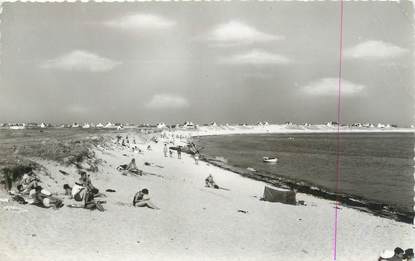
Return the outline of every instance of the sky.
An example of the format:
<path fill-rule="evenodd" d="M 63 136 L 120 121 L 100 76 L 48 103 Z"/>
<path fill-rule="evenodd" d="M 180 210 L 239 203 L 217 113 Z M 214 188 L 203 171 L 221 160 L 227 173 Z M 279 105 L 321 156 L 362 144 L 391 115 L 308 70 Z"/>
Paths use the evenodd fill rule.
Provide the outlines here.
<path fill-rule="evenodd" d="M 4 3 L 1 19 L 0 122 L 102 122 L 111 121 L 137 123 L 177 123 L 187 120 L 199 123 L 233 123 L 265 121 L 279 123 L 290 121 L 300 123 L 319 123 L 337 120 L 340 49 L 340 2 L 169 2 L 105 3 Z M 382 122 L 408 126 L 414 123 L 414 89 L 413 46 L 414 36 L 413 9 L 410 2 L 344 2 L 340 119 L 341 123 L 366 122 Z"/>

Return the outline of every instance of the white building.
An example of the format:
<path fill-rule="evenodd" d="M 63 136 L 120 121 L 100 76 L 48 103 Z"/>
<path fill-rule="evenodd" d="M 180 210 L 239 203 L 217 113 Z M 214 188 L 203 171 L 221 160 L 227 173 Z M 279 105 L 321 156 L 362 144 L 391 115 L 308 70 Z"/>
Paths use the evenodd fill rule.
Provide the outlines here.
<path fill-rule="evenodd" d="M 105 126 L 101 123 L 98 123 L 96 126 L 96 128 L 102 128 Z"/>
<path fill-rule="evenodd" d="M 111 123 L 112 122 L 108 122 L 104 127 L 105 128 L 115 128 L 115 124 Z"/>
<path fill-rule="evenodd" d="M 156 127 L 156 128 L 161 129 L 167 128 L 166 124 L 164 123 L 158 123 Z"/>

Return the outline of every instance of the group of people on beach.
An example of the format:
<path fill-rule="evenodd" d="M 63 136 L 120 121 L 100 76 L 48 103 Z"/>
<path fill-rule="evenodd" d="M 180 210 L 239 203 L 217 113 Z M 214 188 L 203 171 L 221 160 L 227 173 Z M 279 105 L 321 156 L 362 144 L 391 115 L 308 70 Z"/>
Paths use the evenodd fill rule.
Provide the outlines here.
<path fill-rule="evenodd" d="M 393 250 L 395 251 L 386 250 L 381 253 L 379 259 L 378 257 L 378 261 L 414 261 L 414 253 L 412 248 L 406 249 L 405 251 L 401 248 L 399 247 L 397 247 Z"/>

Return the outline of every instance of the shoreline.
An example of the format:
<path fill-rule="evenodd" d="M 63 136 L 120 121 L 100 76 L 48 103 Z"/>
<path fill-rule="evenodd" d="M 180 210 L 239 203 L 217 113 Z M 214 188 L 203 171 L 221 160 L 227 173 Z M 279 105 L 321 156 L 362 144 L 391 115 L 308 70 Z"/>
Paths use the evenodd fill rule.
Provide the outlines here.
<path fill-rule="evenodd" d="M 415 216 L 415 212 L 409 212 L 398 210 L 397 208 L 384 203 L 368 200 L 362 197 L 344 193 L 338 194 L 328 191 L 313 184 L 307 184 L 307 182 L 299 180 L 292 180 L 282 176 L 273 177 L 262 174 L 256 171 L 255 174 L 236 167 L 234 166 L 228 165 L 212 158 L 206 157 L 202 155 L 201 160 L 209 163 L 215 166 L 253 180 L 261 181 L 276 187 L 286 188 L 322 199 L 335 201 L 338 200 L 343 206 L 355 209 L 359 211 L 374 215 L 375 216 L 386 218 L 400 222 L 412 224 Z"/>
<path fill-rule="evenodd" d="M 205 155 L 201 154 L 201 159 L 213 165 L 251 179 L 265 182 L 271 185 L 276 186 L 283 187 L 320 198 L 330 200 L 337 200 L 343 205 L 370 214 L 409 224 L 413 224 L 415 216 L 415 211 L 403 211 L 392 205 L 377 201 L 367 199 L 363 197 L 344 193 L 336 193 L 314 184 L 311 184 L 305 181 L 292 179 L 277 175 L 274 177 L 262 174 L 258 172 L 253 173 L 217 160 L 214 158 L 214 155 Z M 280 130 L 275 132 L 236 132 L 220 134 L 214 133 L 203 133 L 203 135 L 199 135 L 198 131 L 192 134 L 191 138 L 207 136 L 244 135 L 285 134 L 337 134 L 337 131 L 328 130 L 312 131 L 301 131 L 285 132 Z M 400 130 L 392 131 L 381 130 L 351 131 L 350 130 L 342 133 L 412 133 L 413 130 L 398 131 Z"/>

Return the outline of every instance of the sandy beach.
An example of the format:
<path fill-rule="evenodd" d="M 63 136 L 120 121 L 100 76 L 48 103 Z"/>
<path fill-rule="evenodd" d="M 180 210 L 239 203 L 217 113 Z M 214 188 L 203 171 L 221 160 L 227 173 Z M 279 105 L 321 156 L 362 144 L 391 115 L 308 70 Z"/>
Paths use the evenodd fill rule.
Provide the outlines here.
<path fill-rule="evenodd" d="M 59 210 L 45 209 L 29 205 L 20 205 L 15 202 L 0 202 L 0 260 L 201 260 L 261 260 L 265 259 L 280 260 L 332 260 L 333 250 L 335 202 L 321 199 L 303 194 L 297 194 L 297 200 L 303 200 L 306 205 L 290 205 L 260 201 L 266 183 L 248 179 L 204 162 L 195 163 L 190 155 L 182 154 L 182 160 L 163 156 L 163 142 L 147 142 L 140 136 L 129 133 L 130 137 L 142 142 L 139 146 L 143 151 L 143 155 L 117 145 L 99 146 L 95 148 L 96 158 L 101 159 L 99 171 L 91 174 L 93 184 L 103 192 L 107 189 L 113 189 L 117 192 L 106 192 L 105 212 L 69 208 L 65 206 Z M 412 225 L 374 216 L 357 210 L 341 206 L 338 212 L 337 260 L 376 260 L 380 251 L 398 246 L 409 249 L 411 242 L 415 242 L 415 232 Z M 79 178 L 75 167 L 62 165 L 56 162 L 42 159 L 34 159 L 52 174 L 41 176 L 42 186 L 53 192 L 62 193 L 62 184 L 71 184 Z M 131 202 L 135 192 L 143 188 L 149 188 L 151 201 L 161 209 L 133 208 Z M 141 176 L 124 176 L 114 168 L 121 164 L 126 164 L 135 157 L 138 167 L 147 174 Z M 204 188 L 204 178 L 211 173 L 218 184 L 231 191 Z M 151 151 L 144 150 L 149 143 L 153 147 Z M 58 170 L 64 170 L 71 175 L 62 175 Z M 64 204 L 75 202 L 65 197 Z M 3 190 L 0 198 L 8 198 Z M 145 166 L 144 162 L 150 162 L 154 166 Z"/>

